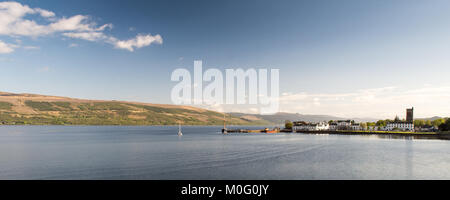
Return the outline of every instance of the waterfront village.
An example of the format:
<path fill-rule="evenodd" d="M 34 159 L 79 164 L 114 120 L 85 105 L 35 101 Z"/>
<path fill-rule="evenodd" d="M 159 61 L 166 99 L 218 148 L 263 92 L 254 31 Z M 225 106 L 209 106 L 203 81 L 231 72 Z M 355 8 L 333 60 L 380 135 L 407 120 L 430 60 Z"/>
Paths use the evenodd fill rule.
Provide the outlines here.
<path fill-rule="evenodd" d="M 357 133 L 368 134 L 372 133 L 383 134 L 434 134 L 438 132 L 448 132 L 450 127 L 450 119 L 441 118 L 433 121 L 429 120 L 414 120 L 414 108 L 408 108 L 406 111 L 406 119 L 400 120 L 398 116 L 393 120 L 380 120 L 376 122 L 357 123 L 353 120 L 331 120 L 327 122 L 316 122 L 294 121 L 295 122 L 286 121 L 284 130 L 279 128 L 258 130 L 234 129 L 227 129 L 224 124 L 222 131 L 225 134 L 230 132 L 253 133 L 261 132 L 266 133 L 291 132 L 312 133 Z"/>
<path fill-rule="evenodd" d="M 335 131 L 339 130 L 346 131 L 344 130 L 359 131 L 396 131 L 413 132 L 417 131 L 424 132 L 433 132 L 438 130 L 438 128 L 431 125 L 425 125 L 415 128 L 413 113 L 415 108 L 411 108 L 406 110 L 406 120 L 400 120 L 397 116 L 394 120 L 385 122 L 385 124 L 379 123 L 364 123 L 357 123 L 352 120 L 341 120 L 325 122 L 313 123 L 301 121 L 296 121 L 292 123 L 292 131 L 322 131 L 326 130 Z"/>

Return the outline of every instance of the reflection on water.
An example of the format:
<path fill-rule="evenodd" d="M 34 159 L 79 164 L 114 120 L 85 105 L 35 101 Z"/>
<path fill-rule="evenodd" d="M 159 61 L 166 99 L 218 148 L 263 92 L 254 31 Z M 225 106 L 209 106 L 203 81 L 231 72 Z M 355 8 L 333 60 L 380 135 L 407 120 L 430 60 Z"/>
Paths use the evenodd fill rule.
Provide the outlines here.
<path fill-rule="evenodd" d="M 396 135 L 389 135 L 383 134 L 385 135 L 374 135 L 378 138 L 385 139 L 401 139 L 406 140 L 423 139 L 440 139 L 435 136 L 424 135 L 416 136 L 418 135 L 412 136 Z"/>
<path fill-rule="evenodd" d="M 224 135 L 220 133 L 221 127 L 183 127 L 183 137 L 178 136 L 178 127 L 124 127 L 104 126 L 100 127 L 28 126 L 0 126 L 0 179 L 278 179 L 450 179 L 450 140 L 432 140 L 417 136 L 361 135 L 354 136 L 344 135 L 314 135 L 294 133 L 278 134 L 234 134 Z"/>
<path fill-rule="evenodd" d="M 411 141 L 412 139 L 410 140 L 405 140 L 406 145 L 405 166 L 406 170 L 407 168 L 407 177 L 412 177 L 413 175 L 413 161 L 412 159 L 414 158 L 413 153 L 414 155 L 413 141 Z"/>
<path fill-rule="evenodd" d="M 353 137 L 356 136 L 364 137 L 374 139 L 393 139 L 412 140 L 422 139 L 429 140 L 450 140 L 450 137 L 445 137 L 441 135 L 409 135 L 391 134 L 393 135 L 385 134 L 357 134 L 353 135 L 349 134 L 337 134 L 337 135 Z M 331 135 L 329 134 L 309 134 L 312 135 Z M 335 134 L 330 134 L 333 135 Z"/>

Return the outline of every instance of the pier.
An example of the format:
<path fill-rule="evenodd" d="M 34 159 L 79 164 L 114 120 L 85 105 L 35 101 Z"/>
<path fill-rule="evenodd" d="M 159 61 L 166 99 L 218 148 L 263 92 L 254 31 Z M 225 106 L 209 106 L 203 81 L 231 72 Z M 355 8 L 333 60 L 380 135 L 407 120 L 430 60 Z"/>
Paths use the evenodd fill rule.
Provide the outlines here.
<path fill-rule="evenodd" d="M 261 129 L 228 129 L 224 128 L 223 130 L 222 128 L 222 132 L 224 132 L 224 130 L 228 133 L 279 133 L 282 131 L 278 128 L 270 129 L 269 128 Z"/>

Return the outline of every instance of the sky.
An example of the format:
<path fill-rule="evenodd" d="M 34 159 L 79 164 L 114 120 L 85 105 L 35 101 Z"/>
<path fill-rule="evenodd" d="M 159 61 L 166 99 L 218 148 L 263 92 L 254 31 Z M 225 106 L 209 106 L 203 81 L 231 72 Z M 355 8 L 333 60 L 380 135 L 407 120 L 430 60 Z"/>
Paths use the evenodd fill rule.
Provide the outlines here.
<path fill-rule="evenodd" d="M 225 1 L 207 0 L 178 1 L 172 0 L 159 1 L 137 0 L 124 1 L 114 0 L 83 0 L 71 1 L 49 0 L 26 0 L 22 1 L 0 1 L 0 92 L 30 93 L 90 99 L 121 100 L 171 104 L 170 93 L 176 83 L 170 80 L 172 72 L 179 67 L 193 70 L 194 60 L 203 60 L 203 69 L 214 68 L 222 70 L 229 68 L 280 68 L 280 111 L 305 114 L 319 114 L 350 117 L 393 118 L 397 115 L 404 118 L 406 108 L 415 107 L 415 117 L 450 116 L 450 25 L 450 1 L 402 0 L 281 1 L 253 0 L 242 1 L 234 0 Z M 251 112 L 243 108 L 234 108 L 233 112 Z"/>

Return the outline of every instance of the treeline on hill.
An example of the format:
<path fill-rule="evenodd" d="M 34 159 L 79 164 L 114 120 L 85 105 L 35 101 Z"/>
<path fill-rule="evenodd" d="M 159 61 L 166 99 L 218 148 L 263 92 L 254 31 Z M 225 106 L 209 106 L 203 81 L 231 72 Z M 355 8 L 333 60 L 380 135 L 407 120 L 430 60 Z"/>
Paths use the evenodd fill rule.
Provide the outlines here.
<path fill-rule="evenodd" d="M 418 119 L 414 120 L 414 126 L 417 127 L 431 126 L 439 128 L 440 131 L 449 131 L 450 127 L 450 118 L 439 118 L 441 119 L 430 120 L 426 120 Z M 367 122 L 366 125 L 369 126 L 374 126 L 383 127 L 387 125 L 388 123 L 393 122 L 396 120 L 385 119 L 387 120 L 379 120 L 376 122 Z"/>
<path fill-rule="evenodd" d="M 23 124 L 30 125 L 175 125 L 179 123 L 187 125 L 223 125 L 223 114 L 216 112 L 205 110 L 201 110 L 172 107 L 162 107 L 122 102 L 91 102 L 87 103 L 71 102 L 43 102 L 26 100 L 23 105 L 34 112 L 25 114 L 17 111 L 13 108 L 13 104 L 6 102 L 0 102 L 0 124 L 17 125 Z M 249 125 L 250 122 L 231 116 L 227 116 L 228 123 L 240 125 Z"/>

